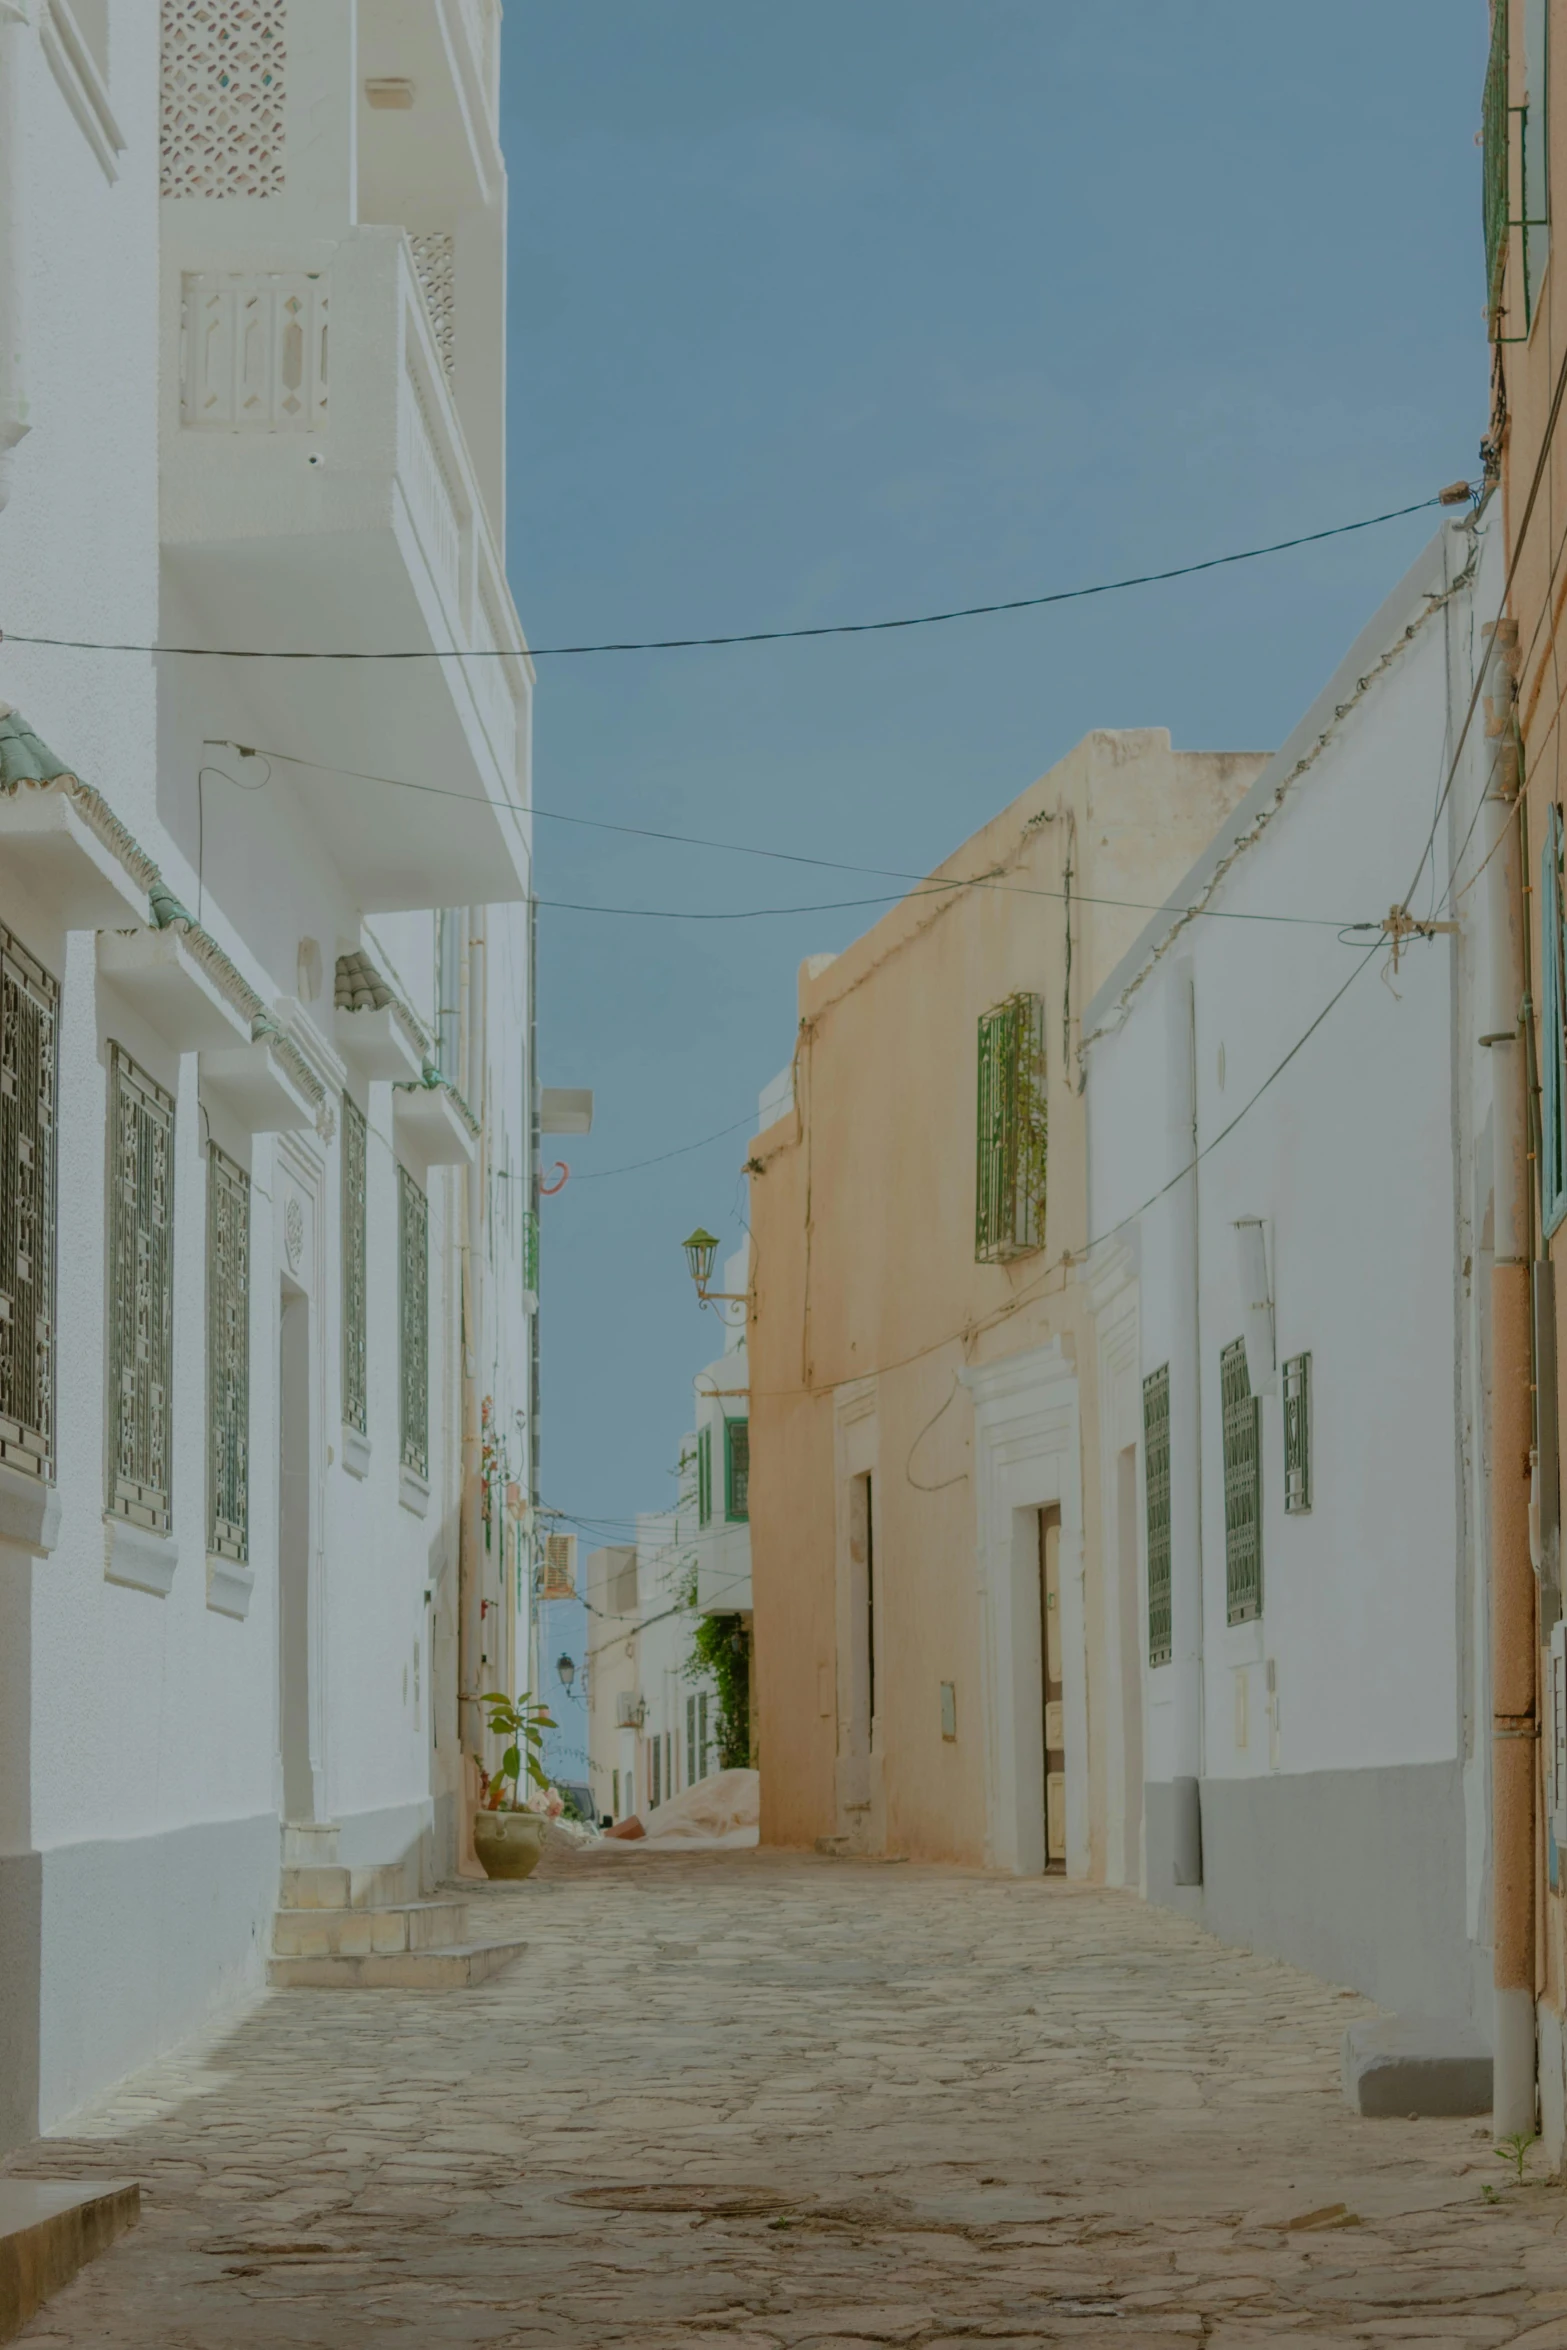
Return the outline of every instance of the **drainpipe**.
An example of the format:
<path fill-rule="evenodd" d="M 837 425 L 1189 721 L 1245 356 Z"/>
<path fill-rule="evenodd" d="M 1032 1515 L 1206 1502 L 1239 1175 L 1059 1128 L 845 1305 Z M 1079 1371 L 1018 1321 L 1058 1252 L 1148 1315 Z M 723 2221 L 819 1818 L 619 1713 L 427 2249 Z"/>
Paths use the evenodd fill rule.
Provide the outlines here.
<path fill-rule="evenodd" d="M 463 1092 L 481 1123 L 480 1143 L 462 1178 L 461 1247 L 461 1481 L 459 1515 L 459 1720 L 462 1751 L 477 1764 L 484 1754 L 484 1720 L 475 1699 L 484 1690 L 483 1613 L 482 1439 L 479 1370 L 483 1330 L 482 1267 L 484 1156 L 482 1073 L 484 1064 L 481 912 L 475 909 L 465 911 L 466 942 L 462 965 Z"/>
<path fill-rule="evenodd" d="M 1492 1721 L 1492 1913 L 1494 1998 L 1493 2123 L 1497 2136 L 1534 2132 L 1536 2121 L 1535 1928 L 1536 1590 L 1530 1540 L 1532 1451 L 1531 1364 L 1531 1295 L 1523 1053 L 1525 963 L 1517 763 L 1512 747 L 1517 623 L 1503 621 L 1492 631 L 1493 696 L 1486 698 L 1486 725 L 1492 756 L 1487 800 L 1487 924 L 1490 953 L 1493 1194 L 1490 1642 Z"/>
<path fill-rule="evenodd" d="M 14 450 L 30 427 L 24 368 L 26 331 L 24 221 L 26 177 L 21 149 L 22 115 L 20 83 L 28 23 L 24 0 L 0 0 L 0 509 L 9 501 Z"/>
<path fill-rule="evenodd" d="M 1171 1562 L 1173 1717 L 1171 1867 L 1174 1886 L 1196 1887 L 1203 1883 L 1200 1783 L 1203 1766 L 1203 1616 L 1200 1271 L 1198 1215 L 1195 990 L 1190 960 L 1176 963 L 1168 996 L 1168 1157 L 1171 1171 L 1187 1170 L 1168 1193 L 1171 1225 Z"/>

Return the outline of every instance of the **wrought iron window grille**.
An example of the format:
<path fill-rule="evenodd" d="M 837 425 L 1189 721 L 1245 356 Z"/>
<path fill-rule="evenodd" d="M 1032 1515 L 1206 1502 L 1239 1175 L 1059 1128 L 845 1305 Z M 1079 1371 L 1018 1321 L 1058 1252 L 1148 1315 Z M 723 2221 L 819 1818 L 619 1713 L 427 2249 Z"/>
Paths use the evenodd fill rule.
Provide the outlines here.
<path fill-rule="evenodd" d="M 0 1462 L 46 1483 L 54 1474 L 55 1309 L 57 1234 L 56 1071 L 59 985 L 8 931 L 0 927 Z"/>
<path fill-rule="evenodd" d="M 749 1512 L 749 1417 L 732 1417 L 725 1420 L 725 1517 L 729 1523 L 747 1523 Z"/>
<path fill-rule="evenodd" d="M 248 1563 L 248 1483 L 250 1284 L 250 1184 L 246 1173 L 209 1143 L 207 1163 L 208 1553 L 242 1563 Z"/>
<path fill-rule="evenodd" d="M 1224 1489 L 1227 1621 L 1232 1625 L 1260 1618 L 1262 1608 L 1261 1484 L 1260 1467 L 1260 1400 L 1251 1393 L 1244 1338 L 1229 1343 L 1221 1353 L 1221 1392 Z"/>
<path fill-rule="evenodd" d="M 705 1427 L 698 1432 L 697 1451 L 697 1494 L 699 1526 L 705 1527 L 711 1522 L 713 1498 L 712 1455 L 712 1433 L 710 1427 Z"/>
<path fill-rule="evenodd" d="M 1286 1514 L 1308 1514 L 1312 1507 L 1311 1418 L 1311 1356 L 1308 1351 L 1287 1360 L 1283 1366 L 1283 1422 L 1284 1428 L 1285 1508 Z"/>
<path fill-rule="evenodd" d="M 1041 1248 L 1045 1240 L 1048 1151 L 1048 1116 L 1044 1005 L 1039 995 L 1019 993 L 982 1015 L 978 1024 L 978 1074 L 975 1257 L 980 1262 L 1005 1261 Z"/>
<path fill-rule="evenodd" d="M 342 1416 L 344 1423 L 362 1435 L 368 1435 L 367 1350 L 367 1124 L 363 1114 L 349 1095 L 342 1098 L 342 1241 L 343 1267 Z"/>
<path fill-rule="evenodd" d="M 429 1475 L 428 1205 L 426 1195 L 402 1165 L 397 1166 L 399 1207 L 400 1407 L 400 1456 L 402 1466 L 424 1480 Z"/>
<path fill-rule="evenodd" d="M 1170 1662 L 1173 1652 L 1170 1400 L 1168 1364 L 1148 1375 L 1143 1382 L 1144 1463 L 1148 1593 L 1148 1660 L 1151 1668 Z"/>
<path fill-rule="evenodd" d="M 109 1514 L 164 1534 L 171 1523 L 171 1449 L 173 1300 L 174 1100 L 117 1045 L 111 1043 L 108 1271 L 108 1461 L 106 1507 Z"/>

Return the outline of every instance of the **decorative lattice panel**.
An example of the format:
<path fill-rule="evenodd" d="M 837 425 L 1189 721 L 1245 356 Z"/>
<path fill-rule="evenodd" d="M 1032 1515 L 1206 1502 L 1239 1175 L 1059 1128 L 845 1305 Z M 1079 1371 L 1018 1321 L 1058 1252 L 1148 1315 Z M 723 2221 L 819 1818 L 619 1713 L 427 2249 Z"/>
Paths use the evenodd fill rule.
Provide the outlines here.
<path fill-rule="evenodd" d="M 1152 1668 L 1169 1662 L 1173 1653 L 1170 1398 L 1169 1365 L 1150 1373 L 1143 1383 L 1144 1450 L 1148 1597 L 1148 1661 Z"/>
<path fill-rule="evenodd" d="M 448 377 L 454 368 L 455 296 L 454 239 L 448 232 L 430 232 L 410 237 L 418 277 L 435 340 Z"/>
<path fill-rule="evenodd" d="M 162 0 L 160 183 L 164 197 L 270 197 L 284 187 L 285 30 L 287 0 Z"/>
<path fill-rule="evenodd" d="M 1237 1339 L 1221 1351 L 1221 1389 L 1225 1527 L 1227 1621 L 1232 1624 L 1256 1619 L 1262 1612 L 1262 1564 L 1259 1400 L 1251 1393 L 1244 1339 Z"/>
<path fill-rule="evenodd" d="M 208 1553 L 244 1563 L 248 1560 L 249 1306 L 250 1292 L 250 1185 L 246 1173 L 214 1146 L 208 1146 L 207 1173 Z"/>
<path fill-rule="evenodd" d="M 181 423 L 188 428 L 275 433 L 324 429 L 328 418 L 330 282 L 325 272 L 204 272 L 187 272 L 182 281 L 181 344 Z"/>
<path fill-rule="evenodd" d="M 170 1525 L 173 1284 L 172 1250 L 174 1102 L 115 1044 L 111 1048 L 111 1144 L 108 1252 L 109 1393 L 110 1429 L 107 1504 L 110 1513 L 163 1533 Z"/>
<path fill-rule="evenodd" d="M 45 1481 L 53 1472 L 56 1212 L 56 1084 L 57 982 L 9 933 L 0 927 L 0 1461 Z"/>
<path fill-rule="evenodd" d="M 422 1478 L 428 1478 L 429 1337 L 428 1332 L 428 1208 L 425 1193 L 401 1165 L 398 1169 L 400 1288 L 400 1432 L 402 1465 Z"/>
<path fill-rule="evenodd" d="M 342 1101 L 342 1185 L 343 1322 L 342 1417 L 345 1424 L 367 1434 L 367 1194 L 367 1130 L 365 1117 L 347 1094 Z"/>

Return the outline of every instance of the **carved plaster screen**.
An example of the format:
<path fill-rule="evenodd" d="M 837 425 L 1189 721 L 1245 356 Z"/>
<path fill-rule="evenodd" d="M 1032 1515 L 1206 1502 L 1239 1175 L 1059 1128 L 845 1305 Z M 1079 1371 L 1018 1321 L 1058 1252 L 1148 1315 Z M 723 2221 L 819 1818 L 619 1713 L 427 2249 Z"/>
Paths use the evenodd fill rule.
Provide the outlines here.
<path fill-rule="evenodd" d="M 43 1481 L 51 1479 L 54 1465 L 54 1313 L 56 1220 L 55 1068 L 58 1007 L 58 984 L 10 934 L 0 927 L 0 1461 Z"/>
<path fill-rule="evenodd" d="M 1238 1339 L 1221 1350 L 1221 1384 L 1227 1620 L 1231 1624 L 1252 1620 L 1262 1613 L 1262 1576 L 1259 1399 L 1251 1393 L 1244 1339 Z"/>
<path fill-rule="evenodd" d="M 367 1206 L 366 1202 L 367 1132 L 365 1117 L 347 1094 L 342 1101 L 342 1184 L 343 1328 L 342 1417 L 345 1424 L 367 1435 Z"/>
<path fill-rule="evenodd" d="M 180 370 L 182 426 L 195 430 L 276 434 L 324 429 L 329 415 L 331 282 L 327 271 L 208 271 L 186 272 L 182 279 Z"/>
<path fill-rule="evenodd" d="M 428 1208 L 425 1193 L 403 1167 L 398 1167 L 400 1270 L 400 1432 L 402 1465 L 422 1478 L 428 1477 L 428 1400 L 429 1378 L 428 1294 Z"/>
<path fill-rule="evenodd" d="M 284 141 L 286 0 L 161 0 L 160 188 L 164 197 L 270 197 L 284 188 Z"/>
<path fill-rule="evenodd" d="M 1144 1455 L 1148 1594 L 1148 1660 L 1151 1668 L 1170 1662 L 1173 1646 L 1171 1554 L 1171 1463 L 1169 1365 L 1164 1365 L 1143 1380 Z"/>
<path fill-rule="evenodd" d="M 415 265 L 434 337 L 445 371 L 449 377 L 454 369 L 454 238 L 449 232 L 430 232 L 409 237 Z"/>
<path fill-rule="evenodd" d="M 161 1533 L 170 1526 L 173 1258 L 172 1254 L 174 1101 L 116 1045 L 111 1045 L 108 1271 L 109 1373 L 109 1450 L 107 1504 L 109 1513 Z"/>
<path fill-rule="evenodd" d="M 247 1175 L 214 1146 L 208 1146 L 207 1173 L 208 1553 L 244 1563 L 248 1562 L 248 1489 L 250 1184 Z"/>

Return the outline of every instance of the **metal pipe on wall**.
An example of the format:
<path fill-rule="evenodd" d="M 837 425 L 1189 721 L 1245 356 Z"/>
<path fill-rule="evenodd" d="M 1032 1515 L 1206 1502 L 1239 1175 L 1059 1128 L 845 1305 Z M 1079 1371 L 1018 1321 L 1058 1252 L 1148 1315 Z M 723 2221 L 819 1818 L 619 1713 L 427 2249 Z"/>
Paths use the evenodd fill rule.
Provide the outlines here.
<path fill-rule="evenodd" d="M 1529 1539 L 1533 1440 L 1531 1314 L 1523 1048 L 1525 960 L 1516 760 L 1511 754 L 1516 623 L 1501 622 L 1492 633 L 1493 692 L 1485 706 L 1492 757 L 1486 800 L 1488 851 L 1486 909 L 1489 952 L 1493 1159 L 1493 1222 L 1490 1492 L 1490 1661 L 1492 1728 L 1493 2125 L 1498 2136 L 1534 2132 L 1536 2121 L 1535 1936 L 1536 1584 Z"/>
<path fill-rule="evenodd" d="M 1172 1292 L 1170 1409 L 1172 1674 L 1174 1685 L 1171 1815 L 1171 1872 L 1176 1886 L 1199 1886 L 1203 1881 L 1200 1787 L 1204 1759 L 1201 1354 L 1197 1152 L 1197 1092 L 1194 975 L 1189 959 L 1176 963 L 1168 993 L 1167 1063 L 1168 1091 L 1167 1149 L 1171 1175 L 1187 1170 L 1170 1190 Z"/>

